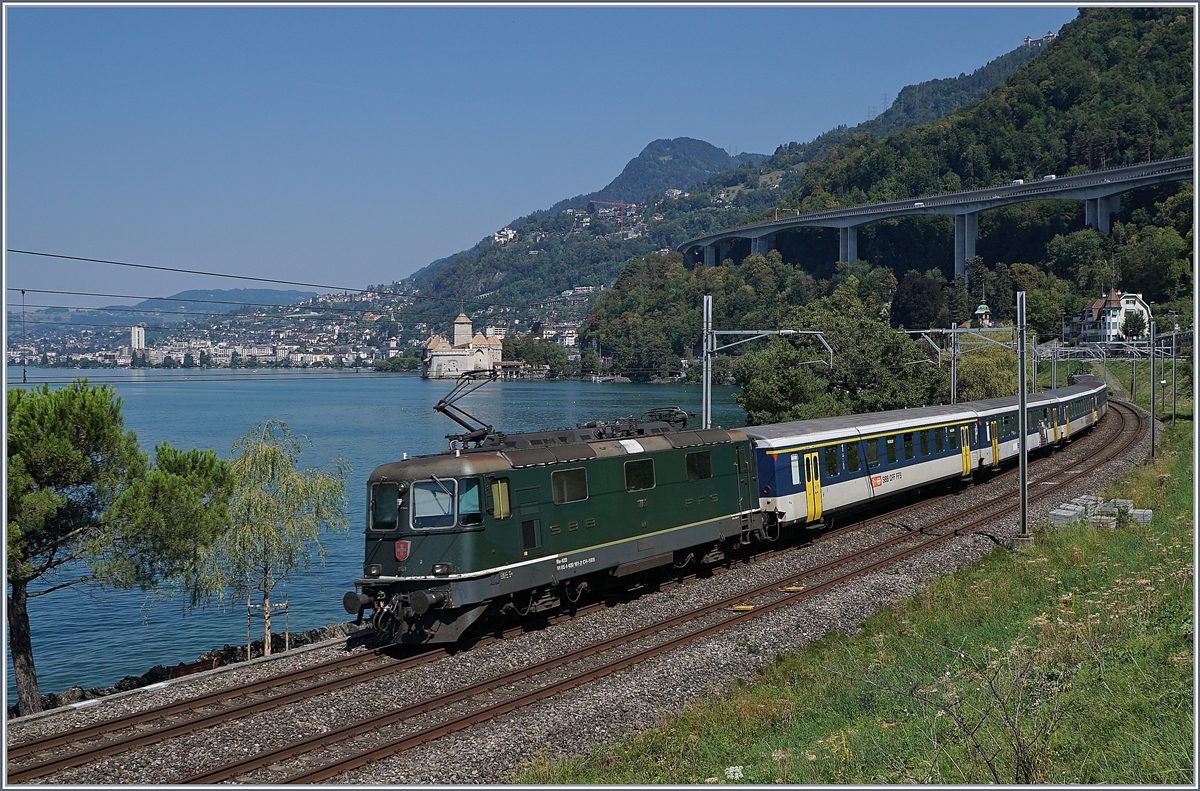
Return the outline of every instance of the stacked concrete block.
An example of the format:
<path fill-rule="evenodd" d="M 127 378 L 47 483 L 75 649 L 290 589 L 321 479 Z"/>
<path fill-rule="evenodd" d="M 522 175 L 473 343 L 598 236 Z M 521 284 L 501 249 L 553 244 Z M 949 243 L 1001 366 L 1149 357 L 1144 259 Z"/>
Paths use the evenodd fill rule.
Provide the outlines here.
<path fill-rule="evenodd" d="M 1132 521 L 1144 525 L 1150 524 L 1153 512 L 1152 509 L 1131 509 L 1129 513 Z"/>
<path fill-rule="evenodd" d="M 1083 495 L 1072 500 L 1071 503 L 1078 506 L 1083 509 L 1085 514 L 1090 516 L 1094 513 L 1096 509 L 1104 503 L 1104 499 L 1090 495 Z"/>
<path fill-rule="evenodd" d="M 1048 513 L 1051 526 L 1062 527 L 1078 522 L 1086 521 L 1091 527 L 1115 528 L 1120 514 L 1124 513 L 1129 515 L 1131 521 L 1141 524 L 1149 524 L 1152 517 L 1152 509 L 1134 509 L 1132 500 L 1114 499 L 1106 502 L 1103 498 L 1090 495 L 1083 495 L 1061 505 Z"/>
<path fill-rule="evenodd" d="M 1084 508 L 1078 505 L 1071 503 L 1067 503 L 1053 510 L 1049 514 L 1049 518 L 1052 525 L 1058 527 L 1066 526 L 1076 522 L 1082 521 L 1087 518 L 1087 514 Z"/>

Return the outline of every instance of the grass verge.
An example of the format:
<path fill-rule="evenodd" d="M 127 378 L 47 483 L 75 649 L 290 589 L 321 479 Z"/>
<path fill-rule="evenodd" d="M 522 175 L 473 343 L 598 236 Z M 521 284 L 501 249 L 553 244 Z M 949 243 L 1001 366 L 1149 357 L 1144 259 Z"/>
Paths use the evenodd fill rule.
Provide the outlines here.
<path fill-rule="evenodd" d="M 511 778 L 514 782 L 564 784 L 731 783 L 1034 783 L 1189 784 L 1193 779 L 1193 596 L 1192 423 L 1184 420 L 1161 439 L 1158 465 L 1137 467 L 1102 494 L 1135 500 L 1135 507 L 1155 509 L 1152 523 L 1097 530 L 1081 526 L 1039 532 L 1034 548 L 1018 555 L 1000 548 L 966 570 L 935 580 L 913 598 L 872 616 L 856 636 L 832 634 L 793 653 L 780 655 L 750 683 L 689 706 L 656 728 L 568 759 L 537 756 Z"/>

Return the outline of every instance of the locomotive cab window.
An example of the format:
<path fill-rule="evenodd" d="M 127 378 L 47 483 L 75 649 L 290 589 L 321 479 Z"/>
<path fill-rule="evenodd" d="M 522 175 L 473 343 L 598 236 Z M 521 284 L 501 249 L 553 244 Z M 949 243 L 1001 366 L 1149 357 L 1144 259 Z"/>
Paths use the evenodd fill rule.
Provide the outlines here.
<path fill-rule="evenodd" d="M 641 460 L 625 462 L 624 466 L 626 491 L 632 492 L 653 489 L 655 486 L 654 459 L 641 459 Z"/>
<path fill-rule="evenodd" d="M 451 527 L 456 523 L 455 505 L 457 484 L 456 480 L 435 478 L 431 480 L 415 482 L 412 488 L 412 507 L 411 511 L 412 527 L 416 529 Z"/>
<path fill-rule="evenodd" d="M 479 525 L 483 523 L 482 506 L 480 492 L 480 481 L 476 478 L 468 478 L 460 481 L 458 501 L 459 523 L 464 526 Z"/>
<path fill-rule="evenodd" d="M 588 487 L 586 469 L 582 468 L 577 468 L 553 472 L 551 476 L 552 488 L 552 496 L 554 504 L 562 504 L 581 501 L 588 499 Z"/>
<path fill-rule="evenodd" d="M 490 488 L 493 519 L 500 520 L 509 518 L 512 514 L 509 482 L 507 478 L 491 480 Z"/>
<path fill-rule="evenodd" d="M 371 529 L 385 531 L 395 530 L 397 526 L 399 505 L 399 486 L 394 483 L 381 483 L 372 487 L 372 512 Z"/>
<path fill-rule="evenodd" d="M 704 451 L 700 452 L 688 453 L 685 458 L 687 478 L 688 482 L 693 482 L 708 479 L 712 477 L 712 468 L 711 451 Z"/>

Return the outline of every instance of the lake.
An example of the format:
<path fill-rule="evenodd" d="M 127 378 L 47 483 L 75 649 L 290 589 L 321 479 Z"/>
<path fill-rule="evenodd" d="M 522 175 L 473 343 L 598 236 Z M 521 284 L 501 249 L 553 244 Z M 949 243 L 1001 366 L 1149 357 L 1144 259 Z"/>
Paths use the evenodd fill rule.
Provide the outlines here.
<path fill-rule="evenodd" d="M 446 434 L 460 431 L 459 426 L 431 409 L 453 386 L 452 380 L 428 381 L 412 375 L 330 370 L 248 369 L 178 370 L 111 369 L 30 369 L 29 386 L 50 381 L 52 388 L 86 375 L 91 383 L 112 383 L 122 400 L 126 428 L 134 430 L 145 452 L 164 441 L 181 448 L 211 448 L 227 458 L 234 440 L 267 419 L 286 421 L 294 434 L 307 434 L 301 467 L 325 467 L 340 454 L 354 466 L 350 481 L 349 534 L 325 536 L 326 565 L 296 576 L 272 595 L 275 602 L 290 597 L 290 631 L 302 631 L 345 619 L 341 598 L 361 572 L 366 478 L 378 464 L 447 449 Z M 41 692 L 60 692 L 72 685 L 106 687 L 127 675 L 140 675 L 154 666 L 189 662 L 208 649 L 246 641 L 245 600 L 183 614 L 178 602 L 167 601 L 144 612 L 145 595 L 137 591 L 64 590 L 30 600 L 31 629 Z M 697 385 L 604 383 L 573 381 L 509 381 L 486 384 L 457 405 L 503 432 L 557 428 L 593 420 L 642 415 L 653 406 L 676 406 L 700 413 L 701 388 Z M 744 426 L 746 414 L 732 402 L 736 387 L 713 387 L 713 426 Z M 21 386 L 21 368 L 7 368 L 8 386 Z M 10 657 L 7 662 L 9 702 L 16 700 Z M 272 624 L 282 632 L 282 616 Z"/>

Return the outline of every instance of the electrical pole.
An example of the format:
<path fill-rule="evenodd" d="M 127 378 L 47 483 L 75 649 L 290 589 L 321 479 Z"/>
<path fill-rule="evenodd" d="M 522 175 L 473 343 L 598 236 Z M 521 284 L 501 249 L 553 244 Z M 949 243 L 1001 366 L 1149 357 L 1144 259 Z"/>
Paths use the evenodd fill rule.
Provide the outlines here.
<path fill-rule="evenodd" d="M 1019 439 L 1018 444 L 1019 470 L 1019 533 L 1015 540 L 1017 547 L 1032 544 L 1033 538 L 1028 529 L 1028 466 L 1027 453 L 1028 431 L 1026 352 L 1026 316 L 1025 291 L 1017 291 L 1016 298 L 1018 341 L 1019 395 L 1018 414 Z"/>
<path fill-rule="evenodd" d="M 711 429 L 711 373 L 713 340 L 712 331 L 712 295 L 703 295 L 703 324 L 702 328 L 703 344 L 702 424 L 703 429 Z"/>
<path fill-rule="evenodd" d="M 1150 461 L 1155 461 L 1155 403 L 1154 388 L 1156 383 L 1154 373 L 1155 369 L 1154 365 L 1156 324 L 1152 318 L 1149 325 L 1150 375 L 1150 411 L 1151 419 L 1150 423 L 1151 431 Z"/>
<path fill-rule="evenodd" d="M 957 323 L 952 321 L 951 334 L 951 351 L 952 355 L 951 362 L 951 381 L 950 404 L 956 404 L 957 382 Z"/>
<path fill-rule="evenodd" d="M 1175 427 L 1176 415 L 1176 344 L 1178 335 L 1179 327 L 1175 318 L 1176 314 L 1172 312 L 1173 331 L 1172 338 L 1172 427 Z"/>

